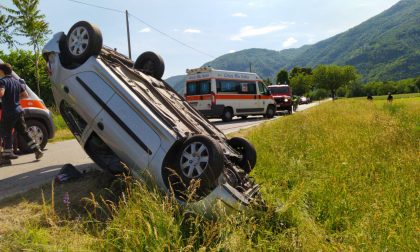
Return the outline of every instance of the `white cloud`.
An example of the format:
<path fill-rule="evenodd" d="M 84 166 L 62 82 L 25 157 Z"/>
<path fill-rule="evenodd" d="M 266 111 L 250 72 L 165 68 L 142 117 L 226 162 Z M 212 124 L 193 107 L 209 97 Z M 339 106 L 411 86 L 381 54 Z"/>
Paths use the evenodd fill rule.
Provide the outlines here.
<path fill-rule="evenodd" d="M 235 53 L 237 51 L 235 50 L 229 50 L 229 53 Z"/>
<path fill-rule="evenodd" d="M 288 25 L 282 24 L 280 25 L 270 25 L 262 27 L 244 26 L 246 27 L 241 28 L 239 33 L 232 36 L 231 37 L 230 39 L 236 41 L 240 41 L 244 39 L 242 38 L 250 37 L 259 36 L 267 34 L 281 30 L 285 29 L 289 26 Z"/>
<path fill-rule="evenodd" d="M 233 13 L 232 16 L 235 17 L 247 17 L 247 14 L 240 12 L 235 12 L 237 13 Z"/>
<path fill-rule="evenodd" d="M 188 28 L 184 30 L 184 33 L 201 33 L 201 31 L 197 29 Z"/>
<path fill-rule="evenodd" d="M 145 28 L 139 31 L 139 32 L 144 33 L 146 33 L 151 32 L 151 28 L 147 27 L 148 28 Z"/>
<path fill-rule="evenodd" d="M 286 41 L 283 42 L 283 47 L 287 48 L 290 47 L 298 42 L 298 40 L 293 37 L 289 37 Z"/>

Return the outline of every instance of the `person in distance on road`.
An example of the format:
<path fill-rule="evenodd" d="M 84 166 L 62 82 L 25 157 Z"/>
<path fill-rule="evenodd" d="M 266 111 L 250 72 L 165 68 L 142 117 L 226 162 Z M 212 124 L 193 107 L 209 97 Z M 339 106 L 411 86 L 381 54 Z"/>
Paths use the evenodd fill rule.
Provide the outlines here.
<path fill-rule="evenodd" d="M 2 98 L 2 118 L 0 123 L 1 125 L 1 133 L 4 143 L 4 149 L 2 153 L 2 159 L 8 160 L 19 158 L 13 152 L 12 143 L 13 145 L 12 133 L 13 127 L 18 134 L 22 136 L 28 145 L 34 152 L 37 160 L 41 158 L 43 154 L 39 147 L 31 137 L 29 136 L 24 118 L 24 112 L 20 104 L 20 100 L 23 99 L 28 98 L 28 94 L 26 91 L 26 85 L 14 77 L 12 75 L 12 65 L 2 63 L 0 66 L 0 98 Z"/>

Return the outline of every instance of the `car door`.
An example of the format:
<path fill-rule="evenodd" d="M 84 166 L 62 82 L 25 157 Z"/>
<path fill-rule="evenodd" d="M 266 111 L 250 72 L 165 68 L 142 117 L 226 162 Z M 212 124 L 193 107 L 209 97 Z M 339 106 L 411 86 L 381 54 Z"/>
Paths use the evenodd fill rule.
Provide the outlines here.
<path fill-rule="evenodd" d="M 93 125 L 94 130 L 99 136 L 115 153 L 126 165 L 134 170 L 138 174 L 143 173 L 148 168 L 153 156 L 159 149 L 161 142 L 159 135 L 153 130 L 153 126 L 147 124 L 144 118 L 148 116 L 147 112 L 135 109 L 123 98 L 118 94 L 114 94 L 95 119 Z"/>
<path fill-rule="evenodd" d="M 73 109 L 90 125 L 96 116 L 103 110 L 103 106 L 116 92 L 94 72 L 83 72 L 72 76 L 63 82 L 64 83 L 62 92 L 64 93 L 62 96 L 69 106 Z"/>

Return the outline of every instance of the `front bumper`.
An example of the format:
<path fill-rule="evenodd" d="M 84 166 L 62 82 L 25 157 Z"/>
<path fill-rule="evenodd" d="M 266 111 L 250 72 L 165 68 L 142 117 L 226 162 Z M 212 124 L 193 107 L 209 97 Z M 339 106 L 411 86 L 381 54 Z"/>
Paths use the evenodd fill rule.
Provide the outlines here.
<path fill-rule="evenodd" d="M 277 110 L 286 110 L 290 109 L 293 105 L 293 102 L 289 102 L 285 103 L 276 103 L 276 106 Z"/>

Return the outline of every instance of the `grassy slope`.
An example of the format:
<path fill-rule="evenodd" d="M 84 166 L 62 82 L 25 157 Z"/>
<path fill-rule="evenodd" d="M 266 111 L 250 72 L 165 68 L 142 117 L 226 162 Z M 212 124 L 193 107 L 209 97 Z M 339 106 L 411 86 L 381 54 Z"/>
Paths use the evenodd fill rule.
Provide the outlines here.
<path fill-rule="evenodd" d="M 46 194 L 47 204 L 42 204 L 36 196 L 40 193 L 35 190 L 24 196 L 33 200 L 23 201 L 16 199 L 0 204 L 0 238 L 0 250 L 13 250 L 27 248 L 38 250 L 64 249 L 123 250 L 141 249 L 155 251 L 166 249 L 189 251 L 206 248 L 212 250 L 226 249 L 231 251 L 244 250 L 368 250 L 413 251 L 419 247 L 420 205 L 419 197 L 420 137 L 420 98 L 394 99 L 392 105 L 376 98 L 372 104 L 363 99 L 341 100 L 324 104 L 308 111 L 265 124 L 261 128 L 240 132 L 253 142 L 259 155 L 258 163 L 252 175 L 262 186 L 263 195 L 270 207 L 266 214 L 251 214 L 226 217 L 219 221 L 211 222 L 197 218 L 187 225 L 182 223 L 182 211 L 171 200 L 146 191 L 139 185 L 130 186 L 118 203 L 104 191 L 94 190 L 97 199 L 101 193 L 105 199 L 112 199 L 106 204 L 100 204 L 101 200 L 93 200 L 88 192 L 97 185 L 101 189 L 108 185 L 94 175 L 80 181 L 57 187 L 54 210 L 50 204 L 51 196 Z M 71 197 L 71 219 L 62 203 L 62 194 L 69 190 Z M 82 208 L 86 205 L 90 206 L 89 215 Z M 90 198 L 83 203 L 78 200 L 84 196 Z M 91 187 L 79 192 L 86 185 Z"/>
<path fill-rule="evenodd" d="M 74 138 L 73 134 L 71 133 L 59 112 L 52 108 L 51 109 L 52 113 L 53 111 L 53 121 L 56 128 L 56 132 L 54 138 L 48 141 L 50 142 L 54 142 L 72 139 Z"/>

